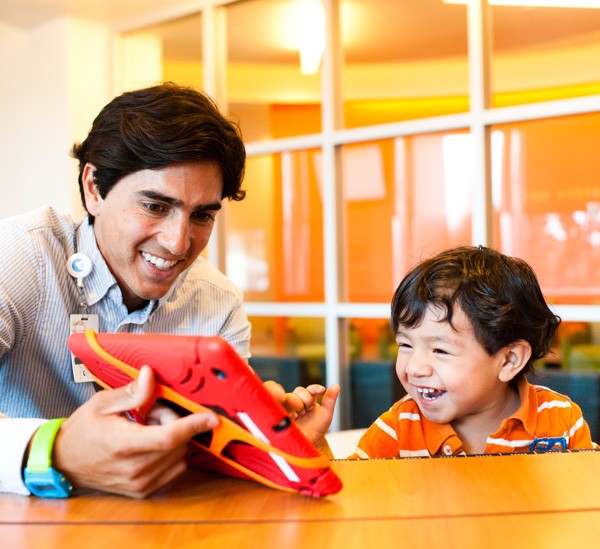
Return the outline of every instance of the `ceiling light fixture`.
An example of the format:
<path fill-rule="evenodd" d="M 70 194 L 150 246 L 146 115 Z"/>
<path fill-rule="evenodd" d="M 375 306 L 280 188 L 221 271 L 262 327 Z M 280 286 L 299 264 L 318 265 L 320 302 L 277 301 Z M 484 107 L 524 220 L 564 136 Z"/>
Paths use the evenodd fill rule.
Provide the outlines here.
<path fill-rule="evenodd" d="M 600 8 L 600 0 L 488 0 L 490 5 L 503 6 L 536 7 L 573 8 Z M 442 0 L 447 4 L 465 4 L 469 3 L 469 0 Z"/>
<path fill-rule="evenodd" d="M 298 3 L 296 13 L 297 14 L 295 23 L 297 35 L 297 39 L 300 58 L 301 72 L 308 75 L 317 73 L 319 69 L 325 46 L 324 19 L 324 10 L 321 0 L 304 0 Z"/>

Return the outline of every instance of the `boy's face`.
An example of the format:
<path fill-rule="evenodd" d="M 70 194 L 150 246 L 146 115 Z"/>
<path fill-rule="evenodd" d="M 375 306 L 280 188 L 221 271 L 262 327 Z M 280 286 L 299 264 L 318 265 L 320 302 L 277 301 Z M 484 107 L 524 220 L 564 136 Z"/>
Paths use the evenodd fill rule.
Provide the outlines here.
<path fill-rule="evenodd" d="M 494 423 L 497 417 L 507 417 L 506 408 L 514 405 L 513 392 L 508 383 L 499 378 L 501 371 L 507 368 L 507 351 L 503 349 L 491 356 L 476 339 L 470 322 L 462 310 L 455 306 L 452 325 L 440 320 L 443 316 L 440 309 L 429 307 L 420 326 L 409 329 L 400 327 L 396 337 L 399 347 L 396 365 L 397 375 L 408 394 L 415 400 L 424 416 L 434 423 L 449 423 L 456 429 L 464 424 L 479 425 Z"/>
<path fill-rule="evenodd" d="M 217 164 L 208 162 L 189 162 L 175 165 L 156 170 L 143 170 L 130 174 L 118 181 L 102 200 L 93 182 L 93 166 L 87 164 L 83 177 L 87 209 L 95 217 L 94 230 L 99 248 L 122 291 L 125 303 L 129 310 L 140 308 L 149 300 L 158 299 L 165 295 L 179 275 L 195 261 L 207 244 L 213 228 L 216 215 L 221 206 L 222 182 L 221 171 Z"/>

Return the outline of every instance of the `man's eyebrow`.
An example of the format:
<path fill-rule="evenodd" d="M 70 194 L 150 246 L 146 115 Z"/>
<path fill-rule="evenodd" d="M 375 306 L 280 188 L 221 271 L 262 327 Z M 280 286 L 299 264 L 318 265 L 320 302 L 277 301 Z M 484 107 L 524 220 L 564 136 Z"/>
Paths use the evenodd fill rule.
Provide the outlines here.
<path fill-rule="evenodd" d="M 152 200 L 160 201 L 175 207 L 183 207 L 183 201 L 174 198 L 155 191 L 147 190 L 139 191 L 139 195 Z M 194 211 L 198 212 L 203 211 L 219 211 L 222 207 L 221 202 L 214 202 L 197 206 Z"/>

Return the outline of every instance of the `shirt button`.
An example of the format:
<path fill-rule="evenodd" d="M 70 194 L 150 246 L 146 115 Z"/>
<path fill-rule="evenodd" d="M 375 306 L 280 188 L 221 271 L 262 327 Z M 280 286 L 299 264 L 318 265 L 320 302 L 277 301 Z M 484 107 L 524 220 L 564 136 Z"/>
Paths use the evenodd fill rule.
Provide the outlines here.
<path fill-rule="evenodd" d="M 443 451 L 445 455 L 452 455 L 453 453 L 453 451 L 450 445 L 446 445 L 443 447 Z"/>

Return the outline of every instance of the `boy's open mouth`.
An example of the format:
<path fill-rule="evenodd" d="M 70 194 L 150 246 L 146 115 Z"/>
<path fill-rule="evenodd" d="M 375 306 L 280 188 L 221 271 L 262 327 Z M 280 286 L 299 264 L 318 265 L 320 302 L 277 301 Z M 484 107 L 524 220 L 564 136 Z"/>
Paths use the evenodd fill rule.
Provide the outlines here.
<path fill-rule="evenodd" d="M 424 400 L 428 400 L 430 401 L 435 400 L 445 394 L 445 391 L 443 391 L 431 388 L 421 387 L 417 387 L 416 389 L 419 394 Z"/>

